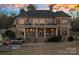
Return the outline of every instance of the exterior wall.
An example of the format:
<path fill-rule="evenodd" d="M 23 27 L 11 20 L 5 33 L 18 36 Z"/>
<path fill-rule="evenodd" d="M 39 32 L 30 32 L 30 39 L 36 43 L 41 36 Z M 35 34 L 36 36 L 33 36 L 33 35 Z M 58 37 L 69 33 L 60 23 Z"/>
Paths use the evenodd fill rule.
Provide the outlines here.
<path fill-rule="evenodd" d="M 70 24 L 69 24 L 69 18 L 66 17 L 59 17 L 54 19 L 53 18 L 23 18 L 22 16 L 21 18 L 17 18 L 16 20 L 18 20 L 16 21 L 16 32 L 17 32 L 17 37 L 23 37 L 25 40 L 26 38 L 32 38 L 33 39 L 34 38 L 35 41 L 35 38 L 41 39 L 41 37 L 39 36 L 39 33 L 38 30 L 39 28 L 45 30 L 43 31 L 44 35 L 42 37 L 44 39 L 44 38 L 47 39 L 48 36 L 47 36 L 47 34 L 46 34 L 46 29 L 48 28 L 49 29 L 49 28 L 52 28 L 52 29 L 57 29 L 55 30 L 55 34 L 58 35 L 60 34 L 61 36 L 66 37 L 64 39 L 67 39 L 67 37 L 69 37 L 69 33 L 70 33 Z M 35 32 L 32 33 L 28 33 L 28 30 L 30 27 L 31 29 L 35 29 Z M 21 35 L 20 31 L 24 31 L 22 32 L 23 35 Z M 51 36 L 54 33 L 52 32 Z M 31 36 L 33 34 L 33 36 Z M 33 40 L 31 40 L 33 42 Z M 51 37 L 49 36 L 49 37 Z M 20 21 L 21 20 L 21 21 Z M 20 22 L 21 22 L 21 23 Z M 19 23 L 20 23 L 20 24 Z"/>
<path fill-rule="evenodd" d="M 58 22 L 59 26 L 60 34 L 63 38 L 61 39 L 66 40 L 67 40 L 68 36 L 69 38 L 70 32 L 70 18 L 68 17 L 58 17 L 60 18 L 56 18 L 60 21 Z M 66 23 L 63 22 L 64 20 L 65 22 Z"/>

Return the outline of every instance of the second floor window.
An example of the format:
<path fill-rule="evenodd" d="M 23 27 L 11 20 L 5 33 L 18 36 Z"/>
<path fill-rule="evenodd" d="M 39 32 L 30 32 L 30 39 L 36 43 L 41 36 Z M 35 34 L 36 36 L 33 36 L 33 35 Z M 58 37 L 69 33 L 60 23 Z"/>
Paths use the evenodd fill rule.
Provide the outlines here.
<path fill-rule="evenodd" d="M 26 19 L 25 23 L 26 25 L 30 25 L 31 24 L 29 20 L 30 19 Z"/>
<path fill-rule="evenodd" d="M 24 24 L 24 19 L 19 19 L 19 24 Z"/>
<path fill-rule="evenodd" d="M 62 24 L 66 24 L 67 22 L 67 20 L 60 20 L 61 25 Z"/>
<path fill-rule="evenodd" d="M 45 20 L 41 19 L 39 20 L 39 24 L 45 24 Z"/>
<path fill-rule="evenodd" d="M 38 24 L 38 20 L 36 18 L 34 21 L 33 19 L 33 24 Z"/>

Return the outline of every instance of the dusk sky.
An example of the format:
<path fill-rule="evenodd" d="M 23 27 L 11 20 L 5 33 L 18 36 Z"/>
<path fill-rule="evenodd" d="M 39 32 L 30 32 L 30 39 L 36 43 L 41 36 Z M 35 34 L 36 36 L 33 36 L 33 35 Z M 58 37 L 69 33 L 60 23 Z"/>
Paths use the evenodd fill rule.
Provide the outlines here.
<path fill-rule="evenodd" d="M 6 10 L 5 14 L 10 14 L 12 12 L 16 12 L 18 14 L 20 10 L 18 9 L 21 8 L 25 8 L 29 5 L 27 4 L 0 4 L 0 7 L 2 7 L 0 11 L 3 12 Z M 67 13 L 68 13 L 70 9 L 75 9 L 75 6 L 79 5 L 77 4 L 51 4 L 53 7 L 53 11 L 61 11 L 61 10 Z M 49 4 L 34 4 L 36 7 L 36 9 L 41 10 L 49 10 Z"/>

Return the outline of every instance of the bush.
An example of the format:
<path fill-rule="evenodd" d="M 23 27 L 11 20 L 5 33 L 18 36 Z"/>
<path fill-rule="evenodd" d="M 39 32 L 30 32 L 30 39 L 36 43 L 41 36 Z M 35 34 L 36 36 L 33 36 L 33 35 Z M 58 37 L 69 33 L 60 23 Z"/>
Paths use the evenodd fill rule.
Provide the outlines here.
<path fill-rule="evenodd" d="M 23 40 L 23 38 L 17 38 L 17 40 Z"/>
<path fill-rule="evenodd" d="M 74 41 L 74 39 L 71 35 L 68 39 L 68 41 Z"/>
<path fill-rule="evenodd" d="M 61 40 L 61 36 L 54 36 L 50 38 L 49 37 L 48 42 L 60 42 Z"/>
<path fill-rule="evenodd" d="M 11 39 L 15 39 L 16 37 L 15 32 L 12 32 L 12 30 L 10 30 L 6 31 L 3 35 L 3 38 L 6 39 L 6 38 Z"/>

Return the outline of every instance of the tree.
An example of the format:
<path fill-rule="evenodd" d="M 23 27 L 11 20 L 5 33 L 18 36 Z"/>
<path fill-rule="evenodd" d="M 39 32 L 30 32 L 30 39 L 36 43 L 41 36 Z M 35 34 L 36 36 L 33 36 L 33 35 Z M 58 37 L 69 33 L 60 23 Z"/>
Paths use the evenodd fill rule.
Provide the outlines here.
<path fill-rule="evenodd" d="M 24 13 L 25 11 L 22 7 L 20 10 L 20 13 Z"/>
<path fill-rule="evenodd" d="M 9 39 L 15 39 L 16 37 L 15 32 L 11 31 L 13 30 L 7 30 L 9 31 L 5 31 L 4 35 L 3 33 L 3 38 L 6 39 L 6 38 Z"/>
<path fill-rule="evenodd" d="M 11 13 L 10 17 L 14 17 L 13 18 L 17 16 L 16 11 L 15 11 L 11 12 Z"/>
<path fill-rule="evenodd" d="M 15 19 L 15 15 L 8 16 L 1 13 L 0 18 L 0 29 L 7 29 L 12 27 L 10 26 L 12 26 Z"/>
<path fill-rule="evenodd" d="M 27 5 L 27 10 L 30 11 L 36 10 L 36 7 L 34 5 L 30 4 L 29 5 L 28 7 Z"/>
<path fill-rule="evenodd" d="M 7 12 L 5 8 L 1 7 L 3 8 L 0 7 L 0 29 L 7 29 L 12 27 L 13 25 L 14 19 L 15 21 L 16 14 L 17 14 L 15 10 L 11 11 L 11 12 Z M 8 17 L 8 13 L 10 14 Z M 11 8 L 11 10 L 12 10 L 12 9 Z"/>
<path fill-rule="evenodd" d="M 70 12 L 72 16 L 71 27 L 73 28 L 70 30 L 77 32 L 79 32 L 79 5 L 78 5 L 73 8 L 75 9 L 71 9 Z"/>
<path fill-rule="evenodd" d="M 68 11 L 70 12 L 70 13 L 73 19 L 74 18 L 79 17 L 79 5 L 76 6 Z"/>
<path fill-rule="evenodd" d="M 72 20 L 70 24 L 72 28 L 70 29 L 75 32 L 79 32 L 79 17 L 76 17 L 73 21 Z"/>
<path fill-rule="evenodd" d="M 72 19 L 73 21 L 75 17 L 76 19 L 76 14 L 75 13 L 76 9 L 70 9 L 69 11 L 71 15 Z"/>
<path fill-rule="evenodd" d="M 79 5 L 78 5 L 76 6 L 75 6 L 77 17 L 79 17 Z"/>

